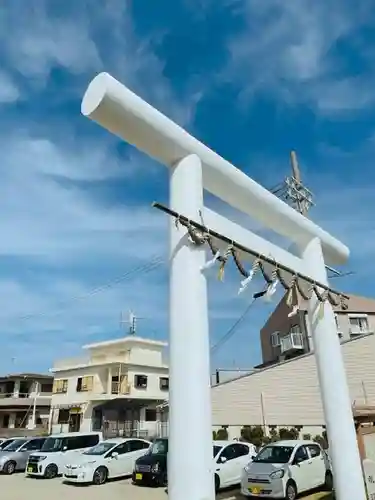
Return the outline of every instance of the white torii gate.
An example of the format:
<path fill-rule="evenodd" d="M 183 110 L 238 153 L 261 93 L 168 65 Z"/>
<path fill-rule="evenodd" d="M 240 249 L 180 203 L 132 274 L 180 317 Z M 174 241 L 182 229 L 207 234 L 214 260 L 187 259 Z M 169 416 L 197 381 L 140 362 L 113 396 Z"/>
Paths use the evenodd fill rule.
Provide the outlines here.
<path fill-rule="evenodd" d="M 170 168 L 170 209 L 193 220 L 201 220 L 202 213 L 207 227 L 263 255 L 272 255 L 276 262 L 323 284 L 327 284 L 326 262 L 333 265 L 345 262 L 350 254 L 348 248 L 325 231 L 290 207 L 189 134 L 108 74 L 103 72 L 95 77 L 89 85 L 82 101 L 81 113 L 106 129 Z M 209 335 L 206 278 L 201 269 L 205 262 L 205 246 L 193 246 L 188 241 L 185 227 L 178 230 L 171 219 L 170 230 L 170 407 L 168 471 L 168 493 L 171 500 L 211 500 L 215 498 L 213 476 L 210 379 L 209 374 Z M 325 301 L 323 318 L 316 318 L 317 297 L 313 294 L 309 302 L 309 319 L 311 323 L 317 369 L 335 479 L 336 499 L 341 500 L 365 500 L 366 496 L 352 415 L 351 403 L 333 310 L 329 302 Z M 271 229 L 295 242 L 300 250 L 299 258 L 204 207 L 203 189 L 207 190 L 237 209 L 249 215 Z"/>

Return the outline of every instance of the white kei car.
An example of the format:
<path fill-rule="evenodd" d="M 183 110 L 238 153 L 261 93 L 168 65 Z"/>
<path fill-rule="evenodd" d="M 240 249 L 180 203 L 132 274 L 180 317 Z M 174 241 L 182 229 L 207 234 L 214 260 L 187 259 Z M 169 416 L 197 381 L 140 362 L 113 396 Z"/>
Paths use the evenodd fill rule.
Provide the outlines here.
<path fill-rule="evenodd" d="M 323 486 L 328 490 L 333 490 L 333 479 L 328 456 L 324 450 L 316 442 L 303 440 L 286 440 L 269 444 L 262 448 L 258 454 L 244 469 L 241 484 L 241 491 L 244 496 L 261 498 L 295 500 L 299 494 Z"/>
<path fill-rule="evenodd" d="M 251 461 L 256 454 L 255 446 L 250 443 L 235 441 L 215 441 L 213 443 L 213 454 L 215 465 L 215 488 L 216 492 L 223 488 L 238 485 L 241 483 L 242 474 L 245 466 Z"/>
<path fill-rule="evenodd" d="M 104 484 L 108 479 L 131 475 L 133 471 L 135 462 L 137 459 L 147 452 L 151 444 L 149 441 L 137 438 L 113 438 L 100 442 L 95 446 L 79 454 L 75 455 L 70 464 L 65 465 L 63 472 L 63 481 L 71 483 L 92 483 L 96 485 Z"/>

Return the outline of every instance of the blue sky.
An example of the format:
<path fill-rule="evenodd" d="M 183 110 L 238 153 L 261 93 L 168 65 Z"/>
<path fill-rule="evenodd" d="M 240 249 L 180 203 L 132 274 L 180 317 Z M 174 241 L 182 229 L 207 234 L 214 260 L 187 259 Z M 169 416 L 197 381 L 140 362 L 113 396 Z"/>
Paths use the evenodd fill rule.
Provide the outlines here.
<path fill-rule="evenodd" d="M 266 187 L 281 181 L 289 172 L 289 151 L 296 148 L 306 184 L 315 192 L 317 205 L 310 216 L 349 245 L 352 253 L 347 268 L 357 273 L 335 283 L 348 292 L 374 296 L 372 261 L 375 249 L 374 200 L 375 113 L 374 68 L 375 45 L 374 12 L 368 0 L 357 3 L 335 0 L 331 2 L 260 0 L 187 0 L 151 2 L 108 0 L 99 5 L 92 0 L 54 2 L 13 0 L 0 8 L 0 144 L 2 153 L 0 167 L 0 271 L 2 372 L 26 370 L 47 371 L 55 358 L 78 354 L 81 344 L 123 335 L 119 324 L 120 312 L 133 308 L 139 316 L 139 335 L 167 338 L 168 312 L 167 265 L 146 274 L 141 273 L 95 294 L 92 290 L 148 262 L 155 256 L 167 257 L 167 217 L 149 207 L 153 200 L 167 202 L 167 170 L 112 136 L 80 115 L 80 102 L 88 82 L 100 71 L 108 72 Z M 259 303 L 234 337 L 212 358 L 213 367 L 249 367 L 260 361 L 258 332 L 271 307 Z M 250 297 L 237 297 L 239 275 L 230 268 L 222 285 L 210 277 L 210 318 L 212 343 L 218 340 L 245 309 Z M 228 210 L 215 201 L 218 211 Z"/>

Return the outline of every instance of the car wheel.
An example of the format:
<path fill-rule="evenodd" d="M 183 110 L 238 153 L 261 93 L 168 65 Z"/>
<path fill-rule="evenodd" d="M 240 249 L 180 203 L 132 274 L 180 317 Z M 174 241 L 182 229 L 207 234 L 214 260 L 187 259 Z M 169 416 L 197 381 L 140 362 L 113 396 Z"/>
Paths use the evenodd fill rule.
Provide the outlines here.
<path fill-rule="evenodd" d="M 58 468 L 55 464 L 51 464 L 47 466 L 45 471 L 44 476 L 47 479 L 52 479 L 58 476 Z"/>
<path fill-rule="evenodd" d="M 286 500 L 296 500 L 297 496 L 297 488 L 294 482 L 290 481 L 287 483 L 286 490 Z"/>
<path fill-rule="evenodd" d="M 327 491 L 331 491 L 334 489 L 333 478 L 332 474 L 329 470 L 328 472 L 327 470 L 325 478 L 324 489 Z"/>
<path fill-rule="evenodd" d="M 16 470 L 16 464 L 14 461 L 10 461 L 6 463 L 5 464 L 3 468 L 4 473 L 8 475 L 12 475 Z"/>
<path fill-rule="evenodd" d="M 93 484 L 97 485 L 101 485 L 105 483 L 107 479 L 108 475 L 108 472 L 106 468 L 104 467 L 98 467 L 95 471 L 93 477 Z"/>
<path fill-rule="evenodd" d="M 220 479 L 218 475 L 216 473 L 215 476 L 215 491 L 217 494 L 220 488 Z"/>

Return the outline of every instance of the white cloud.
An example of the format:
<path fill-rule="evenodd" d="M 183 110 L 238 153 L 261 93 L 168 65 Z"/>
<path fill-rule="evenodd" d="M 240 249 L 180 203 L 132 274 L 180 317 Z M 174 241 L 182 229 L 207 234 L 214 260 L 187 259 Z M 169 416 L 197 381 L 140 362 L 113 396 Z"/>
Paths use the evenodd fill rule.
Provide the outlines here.
<path fill-rule="evenodd" d="M 16 369 L 9 360 L 17 356 L 17 369 L 46 369 L 55 357 L 71 353 L 93 336 L 97 339 L 122 334 L 118 327 L 120 311 L 133 307 L 139 315 L 151 318 L 142 334 L 166 336 L 167 296 L 165 265 L 145 275 L 141 274 L 100 293 L 90 295 L 90 290 L 143 264 L 147 264 L 154 255 L 166 256 L 168 218 L 145 204 L 120 202 L 100 198 L 94 188 L 109 182 L 117 186 L 155 166 L 133 149 L 119 157 L 115 142 L 108 136 L 96 142 L 92 137 L 83 135 L 80 128 L 97 127 L 80 117 L 78 104 L 75 115 L 82 121 L 71 124 L 65 119 L 51 115 L 50 105 L 57 106 L 73 99 L 77 104 L 89 80 L 99 71 L 106 70 L 161 108 L 180 123 L 186 124 L 194 113 L 195 99 L 183 101 L 176 99 L 168 80 L 163 74 L 163 64 L 152 51 L 150 40 L 139 42 L 123 2 L 115 1 L 89 10 L 86 4 L 71 12 L 51 14 L 50 2 L 43 1 L 32 7 L 15 0 L 2 13 L 0 24 L 1 55 L 6 62 L 7 73 L 0 73 L 0 101 L 14 101 L 19 98 L 18 87 L 11 87 L 13 80 L 22 86 L 24 102 L 39 102 L 40 108 L 37 118 L 24 115 L 21 123 L 15 115 L 1 127 L 0 144 L 2 151 L 0 195 L 0 253 L 2 305 L 0 315 L 1 343 L 8 360 L 1 370 Z M 62 68 L 72 74 L 69 85 L 65 86 L 50 99 L 41 100 L 54 70 Z M 30 345 L 34 354 L 30 358 Z M 107 36 L 102 36 L 103 26 Z"/>
<path fill-rule="evenodd" d="M 12 79 L 6 72 L 0 71 L 0 103 L 11 103 L 15 102 L 19 99 L 20 95 L 19 89 L 15 83 Z"/>
<path fill-rule="evenodd" d="M 374 100 L 371 84 L 373 72 L 362 78 L 354 78 L 345 67 L 346 62 L 337 58 L 333 54 L 337 44 L 347 37 L 352 37 L 352 48 L 363 57 L 369 56 L 368 49 L 357 36 L 359 27 L 367 25 L 371 16 L 371 4 L 363 1 L 358 9 L 349 2 L 318 3 L 311 0 L 283 2 L 279 0 L 264 2 L 260 0 L 233 0 L 232 7 L 244 20 L 244 28 L 233 36 L 229 44 L 230 61 L 221 76 L 230 81 L 238 82 L 241 86 L 241 97 L 245 99 L 252 98 L 258 91 L 271 92 L 288 103 L 306 102 L 317 108 L 320 112 L 329 114 L 356 109 L 361 109 Z M 358 97 L 358 83 L 362 94 Z"/>
<path fill-rule="evenodd" d="M 47 0 L 40 0 L 36 6 L 16 0 L 2 10 L 0 21 L 0 44 L 3 55 L 14 72 L 25 77 L 25 83 L 32 89 L 45 87 L 54 69 L 65 69 L 74 75 L 69 84 L 60 90 L 61 94 L 53 98 L 63 100 L 70 95 L 82 96 L 88 81 L 101 71 L 106 71 L 166 113 L 180 124 L 187 125 L 194 114 L 196 105 L 200 98 L 200 91 L 195 89 L 186 99 L 177 99 L 168 79 L 164 75 L 164 64 L 154 52 L 153 45 L 160 35 L 156 33 L 141 39 L 136 35 L 127 3 L 119 0 L 103 3 L 99 10 L 94 2 L 82 2 L 78 8 L 75 3 L 66 2 L 64 8 L 54 11 Z M 7 28 L 12 25 L 12 30 Z"/>

